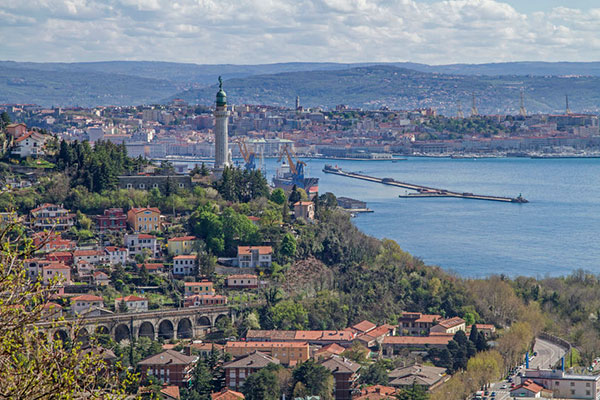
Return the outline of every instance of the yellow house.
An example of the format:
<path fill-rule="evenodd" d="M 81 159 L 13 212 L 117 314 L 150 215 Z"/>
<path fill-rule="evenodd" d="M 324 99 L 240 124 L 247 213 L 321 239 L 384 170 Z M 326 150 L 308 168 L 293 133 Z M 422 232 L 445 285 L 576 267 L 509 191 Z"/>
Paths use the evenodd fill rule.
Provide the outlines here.
<path fill-rule="evenodd" d="M 168 240 L 168 254 L 173 256 L 182 255 L 187 255 L 192 253 L 194 244 L 198 239 L 194 236 L 185 236 L 179 237 L 172 238 Z"/>
<path fill-rule="evenodd" d="M 134 232 L 145 232 L 160 231 L 160 209 L 153 207 L 145 207 L 141 208 L 133 208 L 128 211 L 127 216 L 127 222 Z"/>

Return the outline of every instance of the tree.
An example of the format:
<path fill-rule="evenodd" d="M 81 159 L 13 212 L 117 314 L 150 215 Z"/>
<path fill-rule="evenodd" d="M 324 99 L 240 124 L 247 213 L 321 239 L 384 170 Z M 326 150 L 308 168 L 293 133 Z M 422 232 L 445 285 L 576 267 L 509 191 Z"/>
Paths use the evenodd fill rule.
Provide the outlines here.
<path fill-rule="evenodd" d="M 133 382 L 127 374 L 125 379 L 119 379 L 120 363 L 113 368 L 107 368 L 98 355 L 91 352 L 85 355 L 80 354 L 80 344 L 47 339 L 43 330 L 37 328 L 34 324 L 42 321 L 44 306 L 56 288 L 53 284 L 48 287 L 30 283 L 23 260 L 31 256 L 33 249 L 30 241 L 18 234 L 19 225 L 11 222 L 0 233 L 0 397 L 7 399 L 57 399 L 90 398 L 124 399 L 126 386 Z M 79 331 L 77 324 L 64 326 L 75 338 Z"/>
<path fill-rule="evenodd" d="M 298 330 L 305 329 L 308 322 L 308 314 L 300 302 L 298 303 L 291 300 L 283 300 L 272 308 L 272 318 L 275 329 L 280 329 L 287 330 L 294 329 Z"/>
<path fill-rule="evenodd" d="M 319 396 L 325 400 L 332 399 L 333 385 L 333 376 L 327 368 L 317 363 L 314 360 L 311 359 L 299 365 L 293 370 L 292 374 L 294 385 L 294 395 L 296 395 L 296 391 L 306 391 L 306 395 Z M 303 390 L 298 389 L 303 387 Z M 299 383 L 301 386 L 297 387 Z"/>
<path fill-rule="evenodd" d="M 410 388 L 400 390 L 396 397 L 397 399 L 402 400 L 429 400 L 429 395 L 425 389 L 421 386 L 413 382 Z"/>
<path fill-rule="evenodd" d="M 270 200 L 277 204 L 282 205 L 286 200 L 286 198 L 284 190 L 280 188 L 275 188 L 277 189 L 274 189 L 270 196 Z"/>
<path fill-rule="evenodd" d="M 388 371 L 385 363 L 383 360 L 379 360 L 374 363 L 368 366 L 364 371 L 361 368 L 360 382 L 369 385 L 387 385 L 389 381 Z"/>
<path fill-rule="evenodd" d="M 206 363 L 203 359 L 199 359 L 194 368 L 190 387 L 191 391 L 193 391 L 203 399 L 209 399 L 212 392 L 212 383 L 213 377 L 211 372 Z"/>
<path fill-rule="evenodd" d="M 294 236 L 290 233 L 286 233 L 283 238 L 280 247 L 280 253 L 284 258 L 288 259 L 294 257 L 296 253 L 297 242 Z"/>
<path fill-rule="evenodd" d="M 280 391 L 277 376 L 273 370 L 277 368 L 270 368 L 267 366 L 259 371 L 250 375 L 246 380 L 243 387 L 242 392 L 247 400 L 276 400 L 280 398 Z"/>

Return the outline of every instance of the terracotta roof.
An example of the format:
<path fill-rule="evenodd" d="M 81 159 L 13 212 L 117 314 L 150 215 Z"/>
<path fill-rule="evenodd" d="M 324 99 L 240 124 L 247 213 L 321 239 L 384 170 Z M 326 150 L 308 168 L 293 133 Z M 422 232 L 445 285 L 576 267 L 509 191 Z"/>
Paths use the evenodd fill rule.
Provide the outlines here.
<path fill-rule="evenodd" d="M 114 299 L 117 301 L 147 301 L 147 299 L 142 297 L 131 295 L 127 296 Z"/>
<path fill-rule="evenodd" d="M 452 340 L 452 336 L 448 335 L 443 335 L 435 336 L 430 336 L 386 336 L 383 341 L 383 344 L 392 344 L 415 345 L 447 345 L 450 340 Z"/>
<path fill-rule="evenodd" d="M 114 252 L 118 251 L 122 252 L 127 250 L 126 248 L 122 247 L 110 246 L 106 246 L 105 249 L 105 251 L 110 252 Z"/>
<path fill-rule="evenodd" d="M 352 326 L 352 328 L 358 331 L 363 332 L 367 332 L 376 328 L 376 324 L 373 323 L 367 320 L 364 320 Z"/>
<path fill-rule="evenodd" d="M 71 252 L 61 251 L 55 251 L 57 252 L 52 252 L 46 255 L 46 257 L 71 257 L 72 255 L 72 253 Z"/>
<path fill-rule="evenodd" d="M 156 239 L 156 236 L 148 234 L 137 234 L 138 239 Z"/>
<path fill-rule="evenodd" d="M 368 400 L 391 399 L 396 399 L 395 395 L 398 389 L 392 387 L 380 385 L 373 385 L 365 388 L 361 390 L 361 394 L 357 397 L 352 398 L 358 400 Z"/>
<path fill-rule="evenodd" d="M 75 250 L 73 254 L 75 257 L 84 256 L 96 256 L 103 255 L 103 252 L 99 250 Z"/>
<path fill-rule="evenodd" d="M 216 350 L 221 350 L 225 347 L 224 346 L 217 343 L 208 343 L 205 342 L 201 343 L 193 343 L 190 345 L 193 349 L 200 350 L 212 350 L 213 348 Z"/>
<path fill-rule="evenodd" d="M 43 309 L 54 309 L 52 308 L 59 310 L 63 308 L 62 306 L 56 303 L 52 302 L 48 302 L 44 304 Z"/>
<path fill-rule="evenodd" d="M 234 400 L 245 399 L 245 397 L 242 393 L 234 391 L 230 389 L 226 388 L 225 388 L 220 392 L 211 394 L 211 400 Z"/>
<path fill-rule="evenodd" d="M 169 239 L 168 238 L 168 242 L 188 241 L 192 241 L 198 239 L 194 236 L 184 236 L 182 237 L 177 237 Z"/>
<path fill-rule="evenodd" d="M 181 399 L 180 398 L 180 394 L 179 387 L 177 386 L 167 386 L 161 389 L 161 393 L 169 398 L 177 400 Z"/>
<path fill-rule="evenodd" d="M 108 279 L 108 274 L 104 273 L 106 272 L 100 271 L 96 271 L 96 273 L 95 271 L 93 275 L 95 279 L 96 278 L 97 278 L 101 276 L 102 275 L 106 276 Z"/>
<path fill-rule="evenodd" d="M 261 218 L 254 216 L 247 216 L 248 219 L 252 221 L 260 221 Z"/>
<path fill-rule="evenodd" d="M 439 321 L 438 325 L 439 325 L 445 328 L 450 328 L 466 323 L 464 322 L 466 321 L 459 317 L 451 317 L 453 318 L 446 319 Z"/>
<path fill-rule="evenodd" d="M 45 265 L 41 268 L 44 270 L 62 270 L 69 269 L 71 268 L 65 265 L 66 264 L 58 263 L 50 263 L 52 264 Z"/>
<path fill-rule="evenodd" d="M 404 312 L 401 318 L 411 319 L 411 316 L 415 316 L 415 322 L 432 323 L 443 318 L 439 315 L 433 314 L 428 314 L 416 313 Z"/>
<path fill-rule="evenodd" d="M 262 255 L 272 254 L 273 250 L 271 246 L 238 246 L 238 255 L 250 255 L 252 250 L 258 250 L 258 253 Z"/>
<path fill-rule="evenodd" d="M 154 207 L 142 207 L 138 208 L 132 208 L 128 211 L 135 213 L 135 214 L 146 211 L 150 211 L 155 212 L 160 214 L 160 210 L 158 208 Z"/>
<path fill-rule="evenodd" d="M 249 274 L 233 274 L 235 275 L 231 275 L 227 276 L 227 279 L 258 279 L 258 277 L 257 275 Z"/>
<path fill-rule="evenodd" d="M 81 295 L 76 297 L 74 297 L 70 300 L 75 301 L 91 301 L 89 302 L 96 301 L 103 301 L 103 298 L 98 296 L 86 294 L 85 295 Z"/>
<path fill-rule="evenodd" d="M 282 340 L 294 340 L 295 336 L 295 331 L 266 330 L 248 330 L 246 334 L 246 339 L 250 340 L 254 338 L 259 339 Z"/>
<path fill-rule="evenodd" d="M 145 263 L 143 264 L 137 264 L 138 269 L 143 267 L 148 270 L 154 270 L 163 269 L 164 267 L 165 266 L 161 263 Z"/>
<path fill-rule="evenodd" d="M 446 376 L 446 369 L 438 367 L 417 364 L 411 366 L 398 368 L 389 373 L 390 384 L 394 386 L 403 386 L 410 385 L 414 382 L 424 386 L 431 386 L 438 382 Z"/>
<path fill-rule="evenodd" d="M 479 330 L 483 329 L 488 330 L 495 330 L 495 326 L 492 324 L 475 324 L 474 326 Z"/>
<path fill-rule="evenodd" d="M 209 285 L 213 285 L 213 282 L 209 281 L 203 281 L 199 282 L 186 282 L 185 281 L 184 286 L 188 287 L 187 286 L 193 287 L 191 286 Z"/>
<path fill-rule="evenodd" d="M 303 348 L 308 347 L 308 343 L 304 342 L 276 342 L 244 341 L 231 341 L 226 343 L 225 348 L 242 348 L 265 347 L 290 348 Z"/>
<path fill-rule="evenodd" d="M 344 352 L 346 349 L 336 343 L 332 343 L 322 347 L 322 348 L 316 351 L 316 354 L 329 353 L 338 355 Z"/>
<path fill-rule="evenodd" d="M 194 259 L 197 257 L 194 255 L 181 255 L 174 257 L 174 259 Z"/>
<path fill-rule="evenodd" d="M 544 389 L 543 387 L 537 384 L 531 380 L 527 379 L 521 384 L 511 389 L 511 392 L 522 388 L 530 391 L 534 393 L 538 393 Z"/>
<path fill-rule="evenodd" d="M 188 356 L 173 350 L 165 350 L 165 351 L 148 357 L 138 363 L 138 365 L 165 365 L 169 364 L 174 365 L 188 365 L 194 362 L 198 358 L 194 356 Z"/>

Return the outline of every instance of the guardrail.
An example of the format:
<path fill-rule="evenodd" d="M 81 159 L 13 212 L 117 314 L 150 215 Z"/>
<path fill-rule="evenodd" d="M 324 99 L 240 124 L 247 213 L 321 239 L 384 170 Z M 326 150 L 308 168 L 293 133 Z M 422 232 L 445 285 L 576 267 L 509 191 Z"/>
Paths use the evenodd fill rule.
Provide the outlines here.
<path fill-rule="evenodd" d="M 571 355 L 572 349 L 573 346 L 567 341 L 561 338 L 546 332 L 540 332 L 537 336 L 541 339 L 551 342 L 559 346 L 563 347 L 566 351 L 565 356 L 564 355 L 566 361 Z M 560 359 L 559 362 L 557 366 L 560 366 Z"/>

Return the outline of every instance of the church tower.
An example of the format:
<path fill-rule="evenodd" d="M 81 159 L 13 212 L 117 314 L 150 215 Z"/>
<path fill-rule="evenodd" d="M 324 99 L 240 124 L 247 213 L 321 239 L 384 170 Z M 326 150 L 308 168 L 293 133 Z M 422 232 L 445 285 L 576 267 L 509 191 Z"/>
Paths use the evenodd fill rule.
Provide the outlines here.
<path fill-rule="evenodd" d="M 222 80 L 219 75 L 219 90 L 216 96 L 216 108 L 214 112 L 215 120 L 215 158 L 214 169 L 222 171 L 229 163 L 228 134 L 228 118 L 230 114 L 227 109 L 226 94 L 222 88 Z"/>

